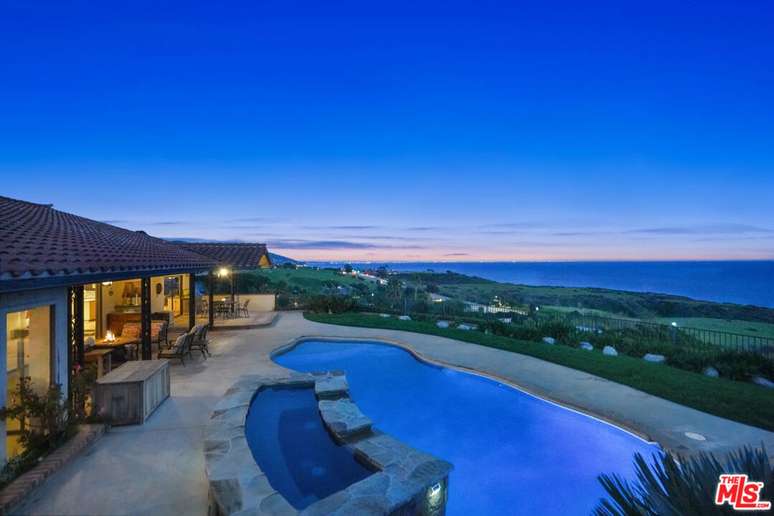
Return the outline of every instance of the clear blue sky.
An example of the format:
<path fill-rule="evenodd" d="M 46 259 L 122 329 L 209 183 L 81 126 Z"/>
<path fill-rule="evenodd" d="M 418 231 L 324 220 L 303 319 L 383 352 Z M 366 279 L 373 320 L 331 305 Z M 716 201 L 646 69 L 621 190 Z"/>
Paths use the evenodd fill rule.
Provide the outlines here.
<path fill-rule="evenodd" d="M 381 259 L 655 259 L 774 258 L 774 3 L 768 1 L 624 2 L 367 2 L 321 1 L 179 2 L 0 1 L 0 168 L 3 195 L 54 204 L 58 208 L 160 236 L 267 241 L 275 251 L 301 258 Z"/>

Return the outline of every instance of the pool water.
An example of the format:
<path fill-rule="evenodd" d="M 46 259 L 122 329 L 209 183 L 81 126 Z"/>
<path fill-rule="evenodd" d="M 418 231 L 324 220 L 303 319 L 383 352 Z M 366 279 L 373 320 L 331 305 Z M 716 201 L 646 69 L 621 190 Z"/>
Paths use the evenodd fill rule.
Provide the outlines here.
<path fill-rule="evenodd" d="M 365 478 L 373 472 L 358 463 L 346 448 L 336 445 L 324 427 L 318 412 L 315 391 L 311 388 L 271 388 L 260 391 L 253 400 L 247 415 L 245 432 L 248 444 L 255 460 L 274 488 L 295 508 L 300 510 L 321 499 Z"/>
<path fill-rule="evenodd" d="M 605 494 L 596 477 L 602 473 L 616 473 L 628 479 L 634 479 L 633 456 L 636 451 L 648 457 L 661 452 L 658 447 L 616 427 L 545 401 L 490 379 L 421 362 L 404 350 L 391 345 L 361 342 L 305 341 L 274 359 L 282 366 L 299 371 L 344 370 L 347 376 L 353 400 L 378 428 L 415 447 L 451 462 L 455 467 L 450 476 L 447 514 L 588 514 Z"/>

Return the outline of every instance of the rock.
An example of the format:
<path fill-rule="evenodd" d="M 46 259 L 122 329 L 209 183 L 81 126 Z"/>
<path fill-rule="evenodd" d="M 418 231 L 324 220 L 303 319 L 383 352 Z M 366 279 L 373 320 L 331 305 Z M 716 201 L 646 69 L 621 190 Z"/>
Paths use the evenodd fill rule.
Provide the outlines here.
<path fill-rule="evenodd" d="M 439 328 L 449 328 L 449 323 L 450 322 L 441 320 L 436 322 L 436 326 Z"/>
<path fill-rule="evenodd" d="M 712 366 L 708 366 L 703 370 L 702 374 L 706 376 L 716 378 L 720 376 L 718 370 Z"/>
<path fill-rule="evenodd" d="M 662 363 L 666 360 L 664 355 L 647 353 L 643 358 L 646 361 L 654 363 Z"/>
<path fill-rule="evenodd" d="M 580 348 L 584 350 L 591 351 L 595 348 L 593 346 L 591 343 L 584 341 L 582 342 L 580 342 Z"/>
<path fill-rule="evenodd" d="M 474 324 L 464 323 L 462 323 L 457 326 L 457 329 L 464 330 L 474 330 L 478 328 L 478 326 Z"/>
<path fill-rule="evenodd" d="M 618 353 L 614 347 L 608 345 L 603 348 L 603 354 L 609 356 L 618 356 Z"/>
<path fill-rule="evenodd" d="M 362 413 L 356 405 L 348 398 L 334 400 L 320 400 L 318 403 L 318 408 L 321 415 L 326 426 L 338 439 L 343 440 L 351 436 L 356 434 L 370 431 L 372 423 L 370 419 Z"/>
<path fill-rule="evenodd" d="M 755 376 L 750 380 L 754 383 L 763 387 L 769 388 L 770 389 L 774 388 L 774 382 L 773 382 L 768 379 L 761 376 Z"/>
<path fill-rule="evenodd" d="M 400 317 L 399 315 L 399 320 L 406 321 L 410 321 L 411 319 L 411 317 L 407 315 L 401 315 Z"/>
<path fill-rule="evenodd" d="M 379 316 L 383 318 L 388 318 L 391 316 L 388 314 L 384 313 L 380 313 Z"/>
<path fill-rule="evenodd" d="M 318 399 L 332 399 L 347 395 L 348 391 L 348 383 L 344 375 L 326 375 L 325 377 L 317 379 L 315 382 L 315 393 Z"/>
<path fill-rule="evenodd" d="M 543 337 L 542 341 L 545 343 L 550 345 L 554 345 L 556 342 L 554 338 L 550 337 Z"/>

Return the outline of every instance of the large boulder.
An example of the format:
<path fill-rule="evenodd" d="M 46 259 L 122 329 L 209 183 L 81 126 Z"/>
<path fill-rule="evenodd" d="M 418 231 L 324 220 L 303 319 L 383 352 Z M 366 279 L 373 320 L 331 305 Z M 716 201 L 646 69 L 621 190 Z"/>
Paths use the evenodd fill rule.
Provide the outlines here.
<path fill-rule="evenodd" d="M 554 338 L 550 337 L 543 337 L 542 341 L 545 343 L 550 345 L 554 345 L 556 342 Z"/>
<path fill-rule="evenodd" d="M 383 318 L 388 318 L 391 316 L 388 314 L 384 313 L 380 313 L 379 316 Z"/>
<path fill-rule="evenodd" d="M 442 329 L 449 328 L 449 322 L 444 320 L 440 320 L 436 322 L 436 326 L 439 328 L 444 328 Z"/>
<path fill-rule="evenodd" d="M 603 348 L 603 354 L 609 356 L 618 356 L 618 353 L 614 347 L 608 345 Z"/>
<path fill-rule="evenodd" d="M 646 361 L 654 363 L 661 363 L 665 362 L 666 359 L 664 355 L 647 353 L 643 358 Z"/>
<path fill-rule="evenodd" d="M 460 323 L 457 327 L 457 329 L 464 330 L 474 330 L 478 328 L 479 327 L 475 324 L 469 323 Z"/>
<path fill-rule="evenodd" d="M 720 376 L 720 375 L 717 369 L 711 366 L 708 366 L 703 370 L 702 374 L 706 376 L 716 378 Z"/>
<path fill-rule="evenodd" d="M 584 341 L 582 342 L 580 342 L 580 348 L 584 350 L 591 351 L 595 348 L 593 346 L 591 343 Z"/>
<path fill-rule="evenodd" d="M 774 388 L 774 382 L 773 382 L 766 378 L 761 376 L 754 376 L 751 381 L 756 384 L 770 389 Z"/>
<path fill-rule="evenodd" d="M 410 321 L 411 319 L 411 317 L 407 315 L 401 315 L 400 317 L 399 315 L 399 320 L 406 321 Z"/>

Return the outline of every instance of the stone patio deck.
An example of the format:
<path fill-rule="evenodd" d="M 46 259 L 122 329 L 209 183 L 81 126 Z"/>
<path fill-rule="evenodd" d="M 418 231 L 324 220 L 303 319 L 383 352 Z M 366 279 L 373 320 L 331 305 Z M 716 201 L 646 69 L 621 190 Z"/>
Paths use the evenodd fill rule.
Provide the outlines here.
<path fill-rule="evenodd" d="M 658 441 L 669 449 L 685 453 L 702 450 L 722 452 L 747 444 L 758 445 L 763 441 L 770 453 L 774 453 L 774 433 L 709 415 L 588 374 L 529 357 L 444 338 L 396 331 L 335 326 L 306 321 L 300 313 L 282 313 L 273 325 L 257 329 L 211 333 L 213 356 L 206 361 L 200 358 L 186 366 L 174 365 L 172 369 L 172 395 L 143 426 L 112 428 L 100 441 L 48 480 L 17 513 L 24 514 L 135 514 L 206 515 L 208 484 L 204 472 L 204 429 L 214 405 L 237 378 L 244 374 L 283 375 L 285 370 L 272 362 L 269 356 L 272 350 L 302 336 L 384 339 L 401 344 L 428 358 L 459 366 L 488 372 L 532 392 L 622 424 Z M 706 441 L 695 441 L 685 436 L 685 432 L 696 432 L 706 437 Z"/>

